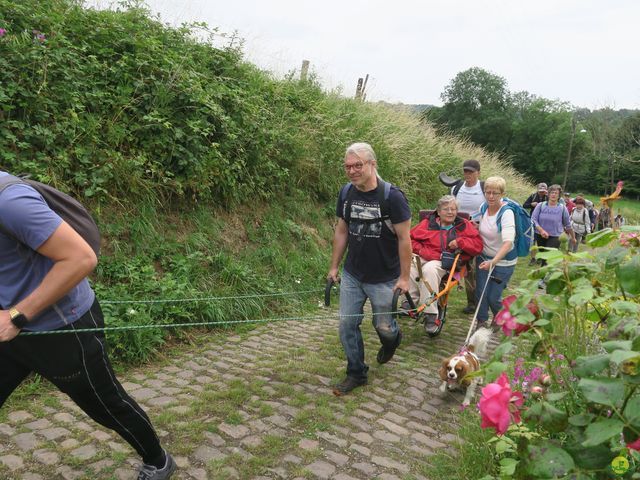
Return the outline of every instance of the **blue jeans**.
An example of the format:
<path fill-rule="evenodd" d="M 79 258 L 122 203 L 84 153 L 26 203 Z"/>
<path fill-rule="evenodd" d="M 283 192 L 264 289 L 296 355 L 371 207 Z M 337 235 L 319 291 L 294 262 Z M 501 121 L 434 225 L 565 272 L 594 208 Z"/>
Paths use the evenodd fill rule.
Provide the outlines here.
<path fill-rule="evenodd" d="M 368 297 L 371 304 L 373 315 L 372 323 L 381 341 L 384 346 L 396 346 L 399 330 L 397 323 L 391 314 L 376 315 L 381 312 L 390 312 L 394 310 L 392 306 L 393 290 L 397 280 L 373 284 L 360 282 L 347 272 L 343 271 L 340 289 L 340 313 L 339 336 L 347 358 L 347 375 L 359 379 L 366 379 L 368 368 L 364 360 L 364 345 L 360 327 L 364 316 L 363 307 Z"/>
<path fill-rule="evenodd" d="M 508 283 L 515 269 L 515 266 L 497 266 L 493 269 L 492 276 L 487 285 L 482 301 L 480 302 L 480 297 L 485 286 L 489 272 L 488 270 L 481 270 L 476 266 L 476 301 L 480 304 L 477 317 L 478 322 L 486 322 L 489 317 L 489 307 L 494 315 L 503 308 L 501 303 L 502 299 L 502 294 Z M 479 259 L 476 263 L 479 265 L 483 261 Z"/>

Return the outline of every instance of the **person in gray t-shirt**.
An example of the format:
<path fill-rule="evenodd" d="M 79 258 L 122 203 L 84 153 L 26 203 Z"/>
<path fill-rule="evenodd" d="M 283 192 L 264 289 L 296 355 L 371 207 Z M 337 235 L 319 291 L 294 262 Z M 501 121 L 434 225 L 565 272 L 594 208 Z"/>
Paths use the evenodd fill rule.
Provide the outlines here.
<path fill-rule="evenodd" d="M 0 171 L 0 177 L 5 183 L 0 192 L 0 344 L 0 407 L 30 373 L 36 372 L 69 396 L 92 419 L 122 436 L 141 456 L 144 463 L 137 477 L 152 480 L 168 479 L 176 468 L 174 460 L 162 447 L 146 413 L 126 392 L 116 378 L 107 355 L 103 316 L 98 302 L 86 278 L 98 264 L 96 254 L 83 238 L 54 212 L 34 188 L 24 183 L 6 184 L 8 173 Z M 73 332 L 36 335 L 20 335 L 21 331 L 37 331 Z M 99 331 L 86 332 L 87 328 Z"/>
<path fill-rule="evenodd" d="M 456 197 L 459 209 L 459 212 L 468 214 L 473 219 L 479 213 L 480 205 L 485 201 L 484 192 L 484 183 L 479 180 L 480 172 L 480 163 L 476 160 L 471 159 L 463 161 L 463 166 L 464 182 L 461 181 L 452 187 L 451 194 Z M 463 313 L 468 314 L 474 313 L 476 305 L 475 298 L 475 258 L 472 258 L 468 263 L 467 275 L 464 280 L 467 299 L 467 306 L 463 309 Z"/>

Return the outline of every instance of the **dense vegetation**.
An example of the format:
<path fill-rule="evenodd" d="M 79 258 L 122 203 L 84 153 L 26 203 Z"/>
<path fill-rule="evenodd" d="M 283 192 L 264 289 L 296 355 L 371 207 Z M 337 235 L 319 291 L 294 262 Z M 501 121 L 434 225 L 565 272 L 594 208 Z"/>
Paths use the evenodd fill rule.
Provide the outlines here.
<path fill-rule="evenodd" d="M 480 68 L 474 67 L 458 74 L 446 87 L 441 96 L 444 106 L 428 108 L 423 114 L 425 118 L 435 123 L 441 131 L 450 131 L 466 136 L 476 143 L 508 157 L 515 168 L 535 181 L 564 184 L 572 192 L 610 193 L 619 179 L 626 181 L 625 196 L 640 198 L 640 111 L 605 108 L 593 111 L 572 106 L 565 102 L 547 99 L 525 92 L 510 92 L 505 79 Z"/>
<path fill-rule="evenodd" d="M 446 190 L 435 180 L 438 172 L 458 173 L 462 159 L 473 157 L 482 161 L 484 175 L 499 173 L 507 178 L 510 191 L 517 199 L 530 190 L 519 175 L 483 150 L 445 135 L 438 136 L 415 115 L 387 107 L 350 100 L 324 91 L 317 81 L 277 80 L 244 61 L 238 47 L 215 48 L 203 37 L 217 33 L 200 24 L 174 30 L 151 18 L 145 9 L 133 6 L 117 11 L 96 11 L 75 0 L 0 0 L 0 168 L 15 173 L 28 173 L 80 197 L 94 211 L 106 241 L 94 281 L 111 325 L 194 321 L 224 321 L 271 316 L 316 306 L 308 297 L 294 296 L 202 302 L 139 304 L 107 304 L 105 300 L 186 298 L 237 293 L 265 293 L 321 288 L 327 268 L 336 192 L 345 180 L 341 165 L 344 148 L 353 141 L 369 141 L 378 152 L 381 175 L 402 187 L 415 210 L 429 205 Z M 132 361 L 146 358 L 165 340 L 157 329 L 111 336 L 116 353 Z"/>

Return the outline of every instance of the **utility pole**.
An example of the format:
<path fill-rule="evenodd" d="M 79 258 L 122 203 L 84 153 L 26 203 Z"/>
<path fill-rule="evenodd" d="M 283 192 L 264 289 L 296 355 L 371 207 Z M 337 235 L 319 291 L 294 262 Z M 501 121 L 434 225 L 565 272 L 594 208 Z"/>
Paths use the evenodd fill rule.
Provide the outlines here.
<path fill-rule="evenodd" d="M 575 116 L 575 112 L 573 112 L 571 120 L 571 132 L 568 151 L 567 158 L 565 165 L 563 180 L 562 187 L 563 191 L 566 191 L 566 186 L 568 177 L 568 173 L 570 164 L 573 145 L 575 134 L 576 125 Z"/>

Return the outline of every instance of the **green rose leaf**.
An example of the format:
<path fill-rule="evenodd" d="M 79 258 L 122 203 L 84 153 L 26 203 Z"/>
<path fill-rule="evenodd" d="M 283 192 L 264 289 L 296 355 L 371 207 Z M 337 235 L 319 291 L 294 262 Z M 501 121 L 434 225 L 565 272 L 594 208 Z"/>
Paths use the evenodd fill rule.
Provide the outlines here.
<path fill-rule="evenodd" d="M 623 314 L 635 314 L 640 313 L 640 304 L 628 301 L 618 300 L 611 303 L 611 308 L 618 313 Z"/>
<path fill-rule="evenodd" d="M 585 433 L 586 440 L 581 444 L 585 447 L 591 447 L 599 445 L 613 437 L 621 434 L 624 426 L 623 422 L 617 419 L 611 418 L 607 418 L 605 419 L 601 419 L 587 426 Z"/>
<path fill-rule="evenodd" d="M 610 358 L 610 354 L 600 354 L 596 355 L 583 357 L 579 357 L 575 360 L 576 364 L 573 370 L 576 375 L 580 377 L 588 377 L 600 372 L 609 366 Z"/>
<path fill-rule="evenodd" d="M 547 294 L 552 295 L 557 295 L 561 293 L 565 289 L 566 285 L 564 278 L 560 278 L 547 281 L 546 284 L 547 285 L 546 290 Z"/>
<path fill-rule="evenodd" d="M 618 365 L 623 362 L 627 360 L 633 359 L 640 356 L 639 352 L 621 350 L 617 350 L 612 353 L 610 357 L 612 362 Z"/>
<path fill-rule="evenodd" d="M 637 255 L 632 257 L 629 261 L 619 265 L 617 269 L 617 276 L 621 286 L 627 293 L 636 294 L 640 293 L 640 256 Z"/>
<path fill-rule="evenodd" d="M 608 253 L 605 264 L 605 268 L 608 270 L 612 269 L 619 265 L 625 258 L 629 253 L 628 249 L 623 247 L 619 246 L 614 248 Z"/>
<path fill-rule="evenodd" d="M 537 423 L 541 424 L 544 429 L 553 433 L 564 431 L 567 425 L 567 414 L 563 411 L 558 409 L 549 403 L 547 402 L 542 402 L 532 406 L 530 409 L 525 412 L 524 417 Z"/>
<path fill-rule="evenodd" d="M 587 243 L 592 247 L 600 247 L 604 246 L 608 244 L 617 237 L 616 233 L 610 228 L 606 228 L 595 233 L 587 235 Z"/>
<path fill-rule="evenodd" d="M 603 348 L 608 352 L 612 352 L 615 350 L 630 350 L 632 346 L 632 341 L 607 341 L 602 344 Z"/>
<path fill-rule="evenodd" d="M 538 259 L 546 260 L 548 264 L 552 265 L 564 259 L 564 253 L 560 250 L 556 249 L 552 249 L 546 250 L 541 250 L 537 252 L 536 257 Z"/>
<path fill-rule="evenodd" d="M 504 458 L 500 460 L 500 476 L 512 476 L 515 472 L 516 466 L 518 465 L 519 461 L 515 459 L 511 458 Z"/>
<path fill-rule="evenodd" d="M 577 290 L 573 293 L 569 299 L 569 304 L 573 306 L 579 306 L 583 305 L 594 297 L 594 289 L 590 285 L 587 287 L 583 287 Z"/>
<path fill-rule="evenodd" d="M 601 378 L 583 378 L 579 381 L 578 386 L 582 391 L 587 400 L 604 405 L 611 406 L 621 406 L 624 396 L 625 389 L 623 379 L 615 378 L 599 377 Z"/>
<path fill-rule="evenodd" d="M 493 360 L 498 361 L 502 360 L 502 358 L 512 350 L 513 346 L 512 342 L 507 341 L 499 345 L 496 349 L 493 355 Z"/>
<path fill-rule="evenodd" d="M 486 367 L 485 372 L 485 382 L 488 383 L 494 382 L 500 375 L 503 372 L 507 370 L 507 365 L 502 362 L 492 362 Z"/>
<path fill-rule="evenodd" d="M 568 474 L 574 467 L 574 462 L 572 458 L 566 451 L 548 441 L 537 445 L 529 445 L 527 448 L 527 466 L 526 471 L 531 477 L 546 478 L 555 478 Z"/>
<path fill-rule="evenodd" d="M 546 397 L 548 401 L 556 401 L 560 400 L 569 394 L 569 392 L 564 391 L 566 392 L 563 392 L 549 393 Z"/>
<path fill-rule="evenodd" d="M 568 418 L 568 422 L 572 425 L 580 427 L 584 427 L 591 423 L 595 415 L 588 413 L 583 413 L 575 415 Z"/>
<path fill-rule="evenodd" d="M 629 400 L 627 404 L 623 413 L 626 417 L 629 423 L 637 427 L 640 427 L 640 396 L 635 396 Z"/>
<path fill-rule="evenodd" d="M 539 319 L 533 323 L 533 326 L 542 327 L 550 324 L 550 321 L 545 319 Z"/>

